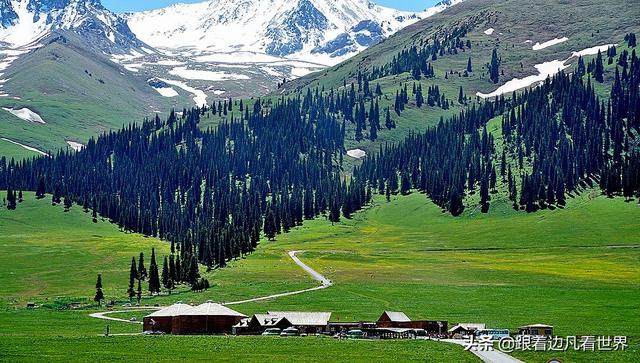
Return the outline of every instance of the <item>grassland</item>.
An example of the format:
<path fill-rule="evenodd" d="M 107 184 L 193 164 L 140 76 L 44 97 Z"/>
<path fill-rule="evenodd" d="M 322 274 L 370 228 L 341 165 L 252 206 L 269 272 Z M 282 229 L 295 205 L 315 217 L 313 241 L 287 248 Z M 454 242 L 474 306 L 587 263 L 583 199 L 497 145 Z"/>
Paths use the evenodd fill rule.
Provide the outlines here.
<path fill-rule="evenodd" d="M 209 299 L 229 301 L 309 287 L 317 284 L 286 257 L 287 250 L 302 250 L 302 260 L 335 282 L 333 287 L 323 290 L 279 299 L 233 306 L 246 315 L 269 310 L 331 310 L 335 321 L 376 319 L 382 310 L 400 310 L 417 319 L 445 319 L 451 322 L 483 322 L 493 327 L 514 329 L 523 324 L 540 322 L 555 325 L 557 335 L 630 335 L 631 348 L 624 353 L 563 353 L 564 361 L 635 361 L 640 355 L 640 239 L 639 224 L 640 208 L 637 203 L 605 198 L 589 190 L 570 199 L 566 208 L 532 214 L 514 212 L 498 203 L 487 216 L 470 208 L 458 219 L 445 214 L 419 194 L 393 198 L 389 204 L 380 197 L 368 209 L 333 226 L 323 219 L 311 221 L 271 242 L 264 242 L 252 256 L 231 262 L 231 267 L 205 273 L 215 286 L 205 293 L 192 293 L 183 288 L 172 296 L 146 297 L 145 304 L 167 304 L 180 300 L 197 304 Z M 1 355 L 21 360 L 35 360 L 34 354 L 44 354 L 53 361 L 62 360 L 74 346 L 96 354 L 107 354 L 115 360 L 140 360 L 142 351 L 195 360 L 201 344 L 224 357 L 262 360 L 275 349 L 290 353 L 287 357 L 313 356 L 321 352 L 334 360 L 365 359 L 381 360 L 393 356 L 403 360 L 459 361 L 470 358 L 458 350 L 440 352 L 441 346 L 422 345 L 410 342 L 363 342 L 347 348 L 331 340 L 270 341 L 258 344 L 250 338 L 201 337 L 197 338 L 120 336 L 107 339 L 95 337 L 104 331 L 106 323 L 87 316 L 97 308 L 58 310 L 62 302 L 85 301 L 92 296 L 95 273 L 104 273 L 107 299 L 124 300 L 130 257 L 155 245 L 160 256 L 168 252 L 166 242 L 121 232 L 107 222 L 92 223 L 89 216 L 74 206 L 69 213 L 29 194 L 16 211 L 0 211 L 0 264 L 7 267 L 0 276 L 0 298 L 5 310 L 0 313 Z M 138 332 L 140 325 L 110 322 L 112 334 Z M 546 361 L 547 353 L 519 353 L 525 361 Z M 28 298 L 46 306 L 32 311 L 20 308 Z M 125 312 L 120 317 L 136 316 Z"/>

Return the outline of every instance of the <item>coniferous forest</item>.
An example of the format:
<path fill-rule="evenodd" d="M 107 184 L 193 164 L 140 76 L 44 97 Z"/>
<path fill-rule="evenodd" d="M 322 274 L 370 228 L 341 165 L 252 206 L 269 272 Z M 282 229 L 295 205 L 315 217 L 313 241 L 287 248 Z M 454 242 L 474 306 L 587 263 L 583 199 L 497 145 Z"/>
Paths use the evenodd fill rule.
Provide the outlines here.
<path fill-rule="evenodd" d="M 587 186 L 599 186 L 605 194 L 631 197 L 640 195 L 640 160 L 638 153 L 640 64 L 635 52 L 616 55 L 612 48 L 607 55 L 619 65 L 607 102 L 598 98 L 591 79 L 599 80 L 597 61 L 587 68 L 582 61 L 573 75 L 560 73 L 537 88 L 483 102 L 472 102 L 466 110 L 421 134 L 412 134 L 398 144 L 381 146 L 378 154 L 370 155 L 346 178 L 342 170 L 347 123 L 353 124 L 354 139 L 376 139 L 378 133 L 396 127 L 389 108 L 381 110 L 378 101 L 383 93 L 378 83 L 372 92 L 371 77 L 360 72 L 356 81 L 337 90 L 308 89 L 302 94 L 281 98 L 273 104 L 258 99 L 251 110 L 240 101 L 236 118 L 233 100 L 208 107 L 173 112 L 164 120 L 157 116 L 138 125 L 131 124 L 91 140 L 81 152 L 60 151 L 57 155 L 16 162 L 0 159 L 0 189 L 7 189 L 10 208 L 16 208 L 16 190 L 37 190 L 38 197 L 50 192 L 54 205 L 63 202 L 67 210 L 74 202 L 118 224 L 122 229 L 166 239 L 179 246 L 182 261 L 197 260 L 210 267 L 224 267 L 228 260 L 254 251 L 262 235 L 269 239 L 322 214 L 332 223 L 351 216 L 371 199 L 372 190 L 388 195 L 419 190 L 438 206 L 456 216 L 464 212 L 466 196 L 478 194 L 482 212 L 489 212 L 491 199 L 499 193 L 498 184 L 505 185 L 514 209 L 528 212 L 565 205 L 566 194 Z M 413 85 L 416 105 L 447 107 L 451 103 L 436 87 L 428 89 L 425 100 L 420 83 Z M 203 131 L 199 126 L 202 116 L 227 113 L 230 117 L 216 128 Z M 396 96 L 394 112 L 401 114 L 410 97 L 406 82 Z M 493 133 L 487 131 L 487 122 L 501 117 L 501 140 L 498 144 Z M 466 96 L 460 95 L 459 103 L 466 103 Z"/>

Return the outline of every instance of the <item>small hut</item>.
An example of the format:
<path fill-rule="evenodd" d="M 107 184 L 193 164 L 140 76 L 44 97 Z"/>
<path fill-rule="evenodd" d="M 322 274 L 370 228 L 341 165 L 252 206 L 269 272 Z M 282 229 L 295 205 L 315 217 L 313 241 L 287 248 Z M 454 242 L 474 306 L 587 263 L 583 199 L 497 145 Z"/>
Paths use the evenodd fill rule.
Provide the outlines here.
<path fill-rule="evenodd" d="M 173 322 L 174 318 L 180 314 L 193 309 L 193 307 L 189 305 L 181 303 L 177 303 L 159 310 L 144 317 L 143 320 L 143 330 L 146 331 L 157 332 L 172 333 Z"/>

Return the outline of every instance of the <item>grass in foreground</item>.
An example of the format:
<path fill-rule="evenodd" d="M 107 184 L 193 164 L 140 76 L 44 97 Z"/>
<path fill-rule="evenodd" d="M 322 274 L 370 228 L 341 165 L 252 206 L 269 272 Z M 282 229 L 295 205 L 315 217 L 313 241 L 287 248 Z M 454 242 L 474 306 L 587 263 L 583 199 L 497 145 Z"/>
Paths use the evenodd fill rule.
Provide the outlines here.
<path fill-rule="evenodd" d="M 168 304 L 180 300 L 197 303 L 208 300 L 228 301 L 309 287 L 317 284 L 289 259 L 286 253 L 291 250 L 302 250 L 301 259 L 334 281 L 335 285 L 328 289 L 274 300 L 234 306 L 236 310 L 249 314 L 271 310 L 307 310 L 332 311 L 334 320 L 375 320 L 382 310 L 402 310 L 414 319 L 445 319 L 451 322 L 483 322 L 492 327 L 515 329 L 521 325 L 540 322 L 555 325 L 557 335 L 629 335 L 631 346 L 627 352 L 592 354 L 571 352 L 564 354 L 565 361 L 637 361 L 640 332 L 640 241 L 638 205 L 586 192 L 570 200 L 567 208 L 530 214 L 517 213 L 498 203 L 486 216 L 471 208 L 458 219 L 445 214 L 419 194 L 393 198 L 390 204 L 378 197 L 373 205 L 350 220 L 332 226 L 324 220 L 309 221 L 289 234 L 279 236 L 275 242 L 264 242 L 252 256 L 232 262 L 230 267 L 205 274 L 216 286 L 204 293 L 183 292 L 146 301 L 152 303 Z M 96 271 L 106 269 L 107 296 L 124 300 L 130 257 L 141 249 L 147 250 L 155 244 L 162 255 L 167 249 L 167 243 L 121 232 L 104 221 L 96 225 L 77 207 L 65 214 L 60 207 L 51 207 L 47 200 L 35 201 L 30 194 L 16 212 L 0 211 L 3 265 L 13 267 L 0 278 L 2 301 L 54 298 L 58 295 L 91 297 Z M 72 344 L 46 336 L 61 330 L 78 330 L 80 336 L 74 344 L 103 350 L 93 336 L 104 331 L 105 322 L 88 318 L 89 311 L 73 312 L 39 309 L 32 311 L 18 310 L 0 314 L 0 326 L 11 349 L 10 355 L 26 354 L 27 339 L 42 321 L 51 332 L 42 334 L 34 344 L 43 344 L 51 356 L 68 353 Z M 117 358 L 130 351 L 155 349 L 155 338 L 117 337 L 123 340 L 121 351 L 104 348 L 107 353 Z M 312 353 L 306 345 L 285 348 L 294 354 L 315 354 L 326 349 L 337 361 L 350 358 L 332 354 L 349 354 L 339 346 L 325 348 L 314 340 Z M 207 346 L 226 338 L 184 338 L 164 337 L 162 353 L 177 354 L 173 347 L 189 346 L 200 339 L 210 339 Z M 525 353 L 517 355 L 526 361 L 543 361 L 551 355 L 543 353 Z M 247 343 L 245 356 L 257 360 L 261 347 L 253 349 L 254 343 Z M 121 329 L 112 324 L 113 332 L 140 331 L 139 325 L 126 325 Z M 372 356 L 382 360 L 390 347 L 382 347 Z M 401 349 L 412 350 L 411 342 L 399 342 Z M 20 326 L 10 331 L 6 326 Z"/>

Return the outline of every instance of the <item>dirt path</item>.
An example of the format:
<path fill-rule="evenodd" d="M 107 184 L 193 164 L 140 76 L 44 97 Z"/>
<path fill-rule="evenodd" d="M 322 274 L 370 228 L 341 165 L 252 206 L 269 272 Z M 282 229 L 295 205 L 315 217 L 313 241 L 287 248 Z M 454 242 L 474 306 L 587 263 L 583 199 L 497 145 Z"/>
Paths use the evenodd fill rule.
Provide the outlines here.
<path fill-rule="evenodd" d="M 289 251 L 288 254 L 292 260 L 313 278 L 321 283 L 321 285 L 316 287 L 300 290 L 289 292 L 282 293 L 261 297 L 238 301 L 224 303 L 224 305 L 235 305 L 247 303 L 272 299 L 280 297 L 289 296 L 295 295 L 307 292 L 320 290 L 329 287 L 333 285 L 331 281 L 301 261 L 296 255 L 296 254 L 304 251 Z"/>
<path fill-rule="evenodd" d="M 253 302 L 268 300 L 282 297 L 295 295 L 313 291 L 324 289 L 333 285 L 331 281 L 301 261 L 296 255 L 297 254 L 304 251 L 290 251 L 288 254 L 292 260 L 314 279 L 321 283 L 321 285 L 311 288 L 282 293 L 274 294 L 266 296 L 237 301 L 223 303 L 223 305 L 236 305 Z M 129 312 L 139 310 L 158 310 L 164 307 L 132 307 L 125 310 L 113 311 L 109 311 L 90 314 L 91 317 L 100 319 L 137 324 L 143 324 L 139 321 L 132 321 L 108 316 L 109 314 Z"/>
<path fill-rule="evenodd" d="M 481 359 L 484 363 L 523 363 L 523 362 L 505 353 L 498 350 L 488 351 L 483 351 L 475 350 L 471 349 L 470 352 L 474 354 Z M 465 340 L 451 339 L 440 340 L 444 342 L 456 344 L 464 346 L 465 344 Z"/>

